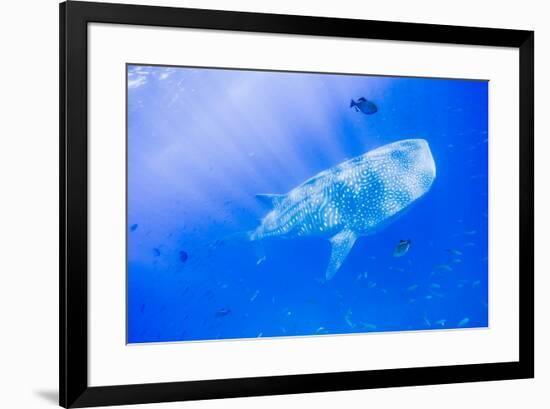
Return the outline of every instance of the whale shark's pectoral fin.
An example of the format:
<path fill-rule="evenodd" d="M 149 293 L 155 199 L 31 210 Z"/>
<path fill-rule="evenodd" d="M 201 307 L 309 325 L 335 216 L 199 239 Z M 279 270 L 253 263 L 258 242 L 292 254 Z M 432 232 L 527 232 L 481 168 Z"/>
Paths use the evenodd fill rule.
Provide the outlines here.
<path fill-rule="evenodd" d="M 357 237 L 356 237 L 355 233 L 349 230 L 344 230 L 329 239 L 332 246 L 332 250 L 330 259 L 329 264 L 327 268 L 326 275 L 326 280 L 329 280 L 333 277 L 340 267 L 355 243 Z"/>
<path fill-rule="evenodd" d="M 286 195 L 284 194 L 258 194 L 257 193 L 256 198 L 263 203 L 271 207 L 274 207 L 281 203 L 286 197 Z"/>

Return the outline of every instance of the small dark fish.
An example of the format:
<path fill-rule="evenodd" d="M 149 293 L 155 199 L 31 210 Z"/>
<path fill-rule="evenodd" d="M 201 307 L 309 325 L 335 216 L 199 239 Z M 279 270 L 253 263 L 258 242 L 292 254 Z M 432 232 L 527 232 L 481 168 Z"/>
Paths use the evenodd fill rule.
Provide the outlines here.
<path fill-rule="evenodd" d="M 367 100 L 363 97 L 361 97 L 356 101 L 352 99 L 350 103 L 350 107 L 355 109 L 356 112 L 362 112 L 363 114 L 370 115 L 376 113 L 378 110 L 376 105 L 372 102 Z"/>
<path fill-rule="evenodd" d="M 186 251 L 182 250 L 179 253 L 179 258 L 182 263 L 185 263 L 188 259 L 188 253 Z"/>
<path fill-rule="evenodd" d="M 158 248 L 154 248 L 153 251 L 153 255 L 156 257 L 160 256 L 160 254 L 161 254 L 159 249 Z"/>
<path fill-rule="evenodd" d="M 410 248 L 411 242 L 411 240 L 400 240 L 399 244 L 396 247 L 393 253 L 394 257 L 400 257 L 406 254 Z"/>
<path fill-rule="evenodd" d="M 130 231 L 134 232 L 135 231 L 137 230 L 138 226 L 138 224 L 132 224 L 130 227 Z"/>
<path fill-rule="evenodd" d="M 219 310 L 218 310 L 215 315 L 217 317 L 223 317 L 228 315 L 231 311 L 229 308 L 223 308 Z"/>
<path fill-rule="evenodd" d="M 460 251 L 456 249 L 447 249 L 446 251 L 450 253 L 452 255 L 457 256 L 461 256 L 463 253 Z"/>

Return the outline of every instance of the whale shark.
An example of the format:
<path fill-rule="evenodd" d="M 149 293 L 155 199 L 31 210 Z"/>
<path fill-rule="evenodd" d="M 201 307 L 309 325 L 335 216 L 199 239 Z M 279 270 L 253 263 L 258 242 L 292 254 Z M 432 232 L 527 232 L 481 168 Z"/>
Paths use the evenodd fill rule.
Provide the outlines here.
<path fill-rule="evenodd" d="M 325 237 L 331 242 L 331 253 L 325 277 L 329 281 L 337 272 L 352 248 L 357 238 L 374 234 L 399 218 L 412 204 L 429 191 L 436 177 L 436 166 L 428 142 L 423 139 L 407 139 L 384 145 L 325 170 L 317 174 L 285 194 L 260 194 L 256 196 L 271 207 L 256 229 L 250 233 L 249 239 L 253 241 L 269 238 L 277 238 L 290 239 L 302 237 Z"/>

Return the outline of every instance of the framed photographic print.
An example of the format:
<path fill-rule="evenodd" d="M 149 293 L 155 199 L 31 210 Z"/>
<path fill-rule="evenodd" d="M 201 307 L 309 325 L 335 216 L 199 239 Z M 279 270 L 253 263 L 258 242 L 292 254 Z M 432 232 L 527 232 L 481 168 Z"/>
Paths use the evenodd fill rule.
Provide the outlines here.
<path fill-rule="evenodd" d="M 533 265 L 534 33 L 525 31 L 69 1 L 60 5 L 60 238 L 60 403 L 64 408 L 522 378 L 534 377 Z"/>

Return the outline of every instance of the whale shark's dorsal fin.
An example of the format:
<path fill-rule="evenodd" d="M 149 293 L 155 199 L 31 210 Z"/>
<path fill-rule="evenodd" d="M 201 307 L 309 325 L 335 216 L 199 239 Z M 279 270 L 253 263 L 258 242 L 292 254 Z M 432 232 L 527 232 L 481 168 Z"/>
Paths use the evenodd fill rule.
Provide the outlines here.
<path fill-rule="evenodd" d="M 257 193 L 256 198 L 263 203 L 271 207 L 274 207 L 281 203 L 286 197 L 286 195 L 282 194 L 258 194 Z"/>
<path fill-rule="evenodd" d="M 329 239 L 332 247 L 330 260 L 326 272 L 326 281 L 330 280 L 338 270 L 349 253 L 355 242 L 357 237 L 355 233 L 350 230 L 343 230 Z"/>

